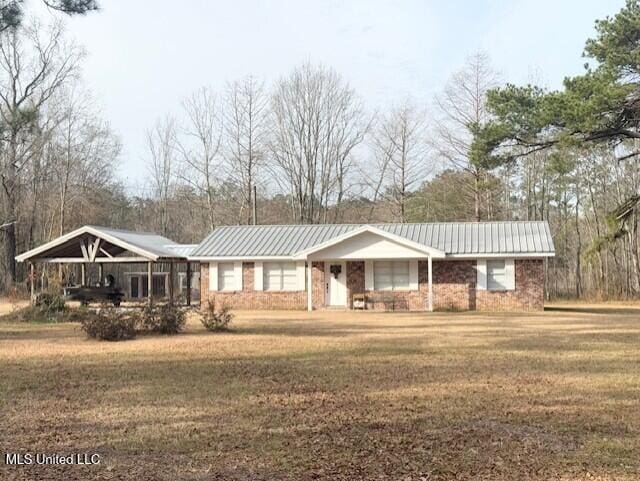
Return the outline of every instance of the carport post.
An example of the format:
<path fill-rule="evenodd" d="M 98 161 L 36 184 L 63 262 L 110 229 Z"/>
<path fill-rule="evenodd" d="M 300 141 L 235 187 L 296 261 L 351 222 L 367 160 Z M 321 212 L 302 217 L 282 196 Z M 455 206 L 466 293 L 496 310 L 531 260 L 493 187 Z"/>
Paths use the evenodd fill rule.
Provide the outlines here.
<path fill-rule="evenodd" d="M 153 264 L 152 262 L 148 262 L 148 303 L 151 304 L 152 300 L 152 292 L 153 284 L 152 280 L 153 270 Z"/>
<path fill-rule="evenodd" d="M 34 304 L 35 299 L 34 288 L 35 274 L 34 265 L 31 261 L 29 264 L 30 268 L 30 274 L 29 278 L 30 282 L 29 281 L 30 287 L 30 296 L 31 304 Z"/>
<path fill-rule="evenodd" d="M 428 278 L 429 300 L 429 311 L 433 312 L 433 286 L 432 263 L 432 259 L 431 255 L 429 255 L 428 260 Z"/>
<path fill-rule="evenodd" d="M 307 265 L 307 308 L 308 312 L 313 310 L 312 291 L 312 262 L 308 260 Z"/>
<path fill-rule="evenodd" d="M 186 291 L 187 289 L 186 298 L 186 302 L 187 306 L 191 306 L 191 265 L 189 261 L 187 261 L 186 270 Z"/>
<path fill-rule="evenodd" d="M 174 284 L 173 280 L 174 272 L 174 262 L 170 260 L 169 273 L 169 303 L 173 305 L 174 297 Z"/>

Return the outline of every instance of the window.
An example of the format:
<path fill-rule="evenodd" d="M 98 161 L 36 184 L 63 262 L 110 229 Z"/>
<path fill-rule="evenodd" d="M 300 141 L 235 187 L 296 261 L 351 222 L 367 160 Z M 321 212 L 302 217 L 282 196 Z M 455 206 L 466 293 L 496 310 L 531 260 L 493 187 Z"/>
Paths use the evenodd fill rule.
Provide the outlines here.
<path fill-rule="evenodd" d="M 133 275 L 130 279 L 130 297 L 133 298 L 139 298 L 139 277 Z"/>
<path fill-rule="evenodd" d="M 487 290 L 507 290 L 507 279 L 506 264 L 504 259 L 497 259 L 495 260 L 487 260 L 486 266 L 487 272 Z"/>
<path fill-rule="evenodd" d="M 265 291 L 294 291 L 298 289 L 296 266 L 295 262 L 275 262 L 271 263 L 263 263 L 263 287 Z"/>
<path fill-rule="evenodd" d="M 409 290 L 410 286 L 409 261 L 374 261 L 374 290 Z"/>
<path fill-rule="evenodd" d="M 229 291 L 236 290 L 235 268 L 234 263 L 218 263 L 218 290 L 223 291 Z"/>

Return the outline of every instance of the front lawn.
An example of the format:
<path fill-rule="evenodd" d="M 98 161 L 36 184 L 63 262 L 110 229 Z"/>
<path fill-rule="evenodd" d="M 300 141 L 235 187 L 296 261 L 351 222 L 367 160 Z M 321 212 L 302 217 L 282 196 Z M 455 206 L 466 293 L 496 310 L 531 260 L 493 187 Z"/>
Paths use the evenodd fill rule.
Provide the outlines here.
<path fill-rule="evenodd" d="M 208 333 L 194 319 L 181 336 L 143 336 L 131 341 L 112 343 L 87 340 L 76 324 L 0 323 L 0 414 L 0 445 L 2 452 L 101 453 L 99 466 L 0 466 L 0 479 L 273 480 L 339 479 L 350 480 L 458 479 L 499 480 L 638 480 L 640 473 L 640 309 L 631 305 L 581 306 L 577 311 L 565 305 L 558 310 L 526 315 L 465 313 L 415 314 L 387 314 L 327 312 L 240 313 L 231 333 Z"/>

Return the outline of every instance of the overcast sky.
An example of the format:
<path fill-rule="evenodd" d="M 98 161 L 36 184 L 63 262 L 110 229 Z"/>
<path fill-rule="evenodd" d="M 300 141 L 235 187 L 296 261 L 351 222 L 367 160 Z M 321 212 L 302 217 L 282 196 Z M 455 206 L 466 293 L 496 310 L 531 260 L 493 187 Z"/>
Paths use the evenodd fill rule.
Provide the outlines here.
<path fill-rule="evenodd" d="M 487 51 L 505 81 L 521 83 L 535 77 L 551 87 L 559 87 L 564 75 L 581 73 L 584 62 L 581 55 L 585 40 L 594 33 L 594 20 L 616 13 L 624 4 L 624 0 L 326 0 L 218 1 L 196 0 L 156 0 L 152 1 L 100 0 L 101 12 L 69 20 L 69 32 L 89 53 L 83 67 L 85 82 L 96 96 L 113 128 L 123 141 L 120 174 L 129 185 L 141 183 L 146 175 L 144 131 L 159 117 L 179 110 L 181 99 L 205 84 L 220 90 L 226 81 L 252 73 L 263 78 L 268 82 L 288 73 L 292 68 L 307 60 L 332 66 L 357 90 L 372 111 L 408 95 L 426 103 L 442 88 L 448 76 L 463 64 L 466 56 L 478 50 Z"/>

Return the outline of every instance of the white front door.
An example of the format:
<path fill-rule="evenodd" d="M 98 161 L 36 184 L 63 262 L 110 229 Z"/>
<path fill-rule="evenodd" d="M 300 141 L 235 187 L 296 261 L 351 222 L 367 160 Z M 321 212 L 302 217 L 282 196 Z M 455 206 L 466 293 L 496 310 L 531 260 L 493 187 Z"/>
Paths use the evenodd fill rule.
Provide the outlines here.
<path fill-rule="evenodd" d="M 325 263 L 325 275 L 327 290 L 327 306 L 339 306 L 346 307 L 347 303 L 346 274 L 346 262 L 331 262 L 329 261 Z"/>

